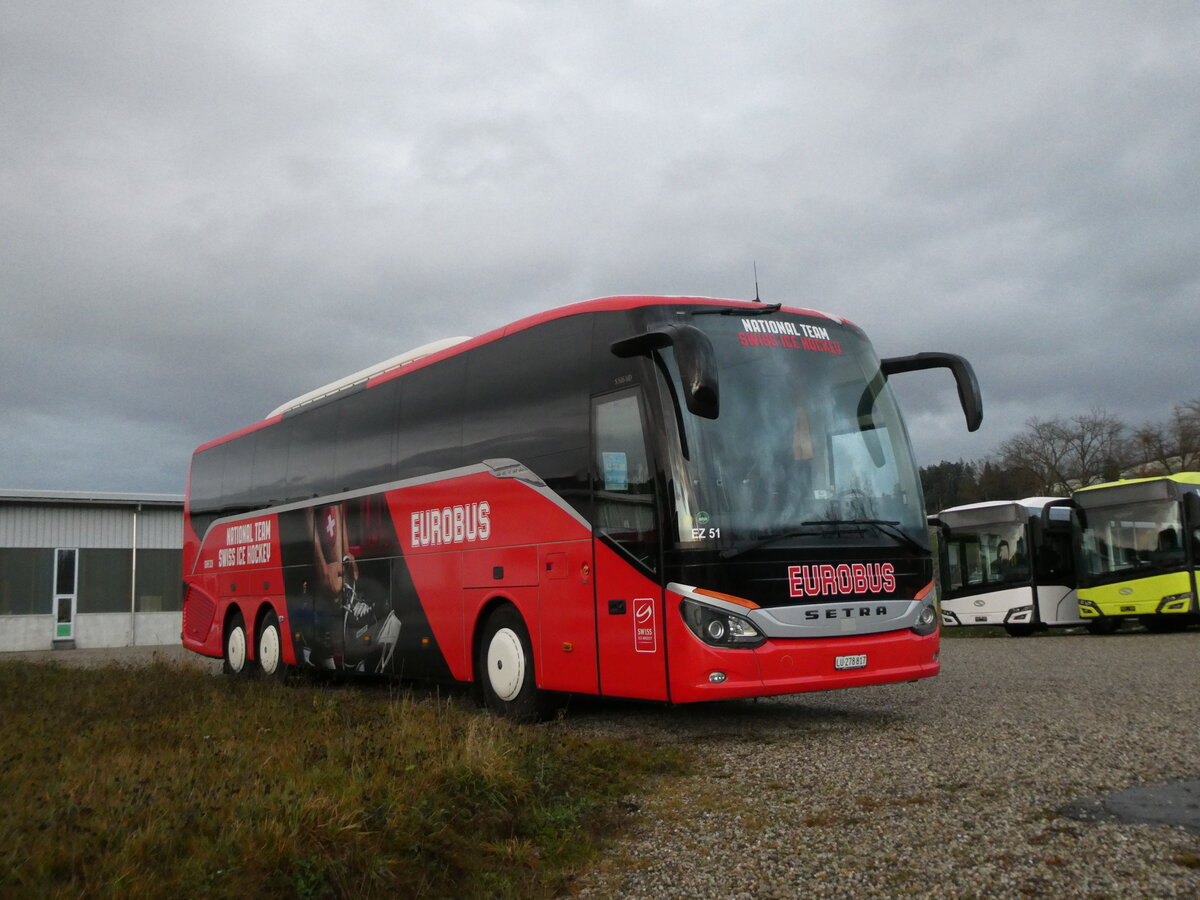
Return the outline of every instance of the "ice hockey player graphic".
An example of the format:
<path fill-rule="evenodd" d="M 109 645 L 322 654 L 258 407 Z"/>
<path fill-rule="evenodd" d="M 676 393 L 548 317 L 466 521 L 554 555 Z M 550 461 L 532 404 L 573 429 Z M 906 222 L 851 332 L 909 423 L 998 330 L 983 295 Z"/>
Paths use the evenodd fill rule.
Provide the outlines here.
<path fill-rule="evenodd" d="M 377 591 L 385 596 L 372 596 L 367 583 L 379 589 L 388 582 L 362 578 L 359 561 L 353 554 L 345 504 L 339 503 L 316 508 L 311 511 L 311 530 L 315 580 L 314 613 L 319 637 L 311 648 L 306 648 L 307 662 L 320 668 L 353 670 L 361 672 L 386 672 L 390 665 L 400 631 L 400 621 L 390 607 L 390 599 L 384 590 Z"/>

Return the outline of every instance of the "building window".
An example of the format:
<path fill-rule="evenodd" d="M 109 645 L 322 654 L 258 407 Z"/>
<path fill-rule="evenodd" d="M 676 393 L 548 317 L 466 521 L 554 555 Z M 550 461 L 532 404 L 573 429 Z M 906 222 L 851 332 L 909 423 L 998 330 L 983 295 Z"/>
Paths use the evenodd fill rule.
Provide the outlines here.
<path fill-rule="evenodd" d="M 54 587 L 54 549 L 0 548 L 0 615 L 48 615 L 52 613 L 52 599 Z"/>
<path fill-rule="evenodd" d="M 181 611 L 182 583 L 181 552 L 177 550 L 153 549 L 142 549 L 137 554 L 136 592 L 137 596 L 136 607 L 137 612 Z"/>
<path fill-rule="evenodd" d="M 110 549 L 80 549 L 79 554 L 77 613 L 97 613 L 130 612 L 132 553 L 128 550 Z"/>

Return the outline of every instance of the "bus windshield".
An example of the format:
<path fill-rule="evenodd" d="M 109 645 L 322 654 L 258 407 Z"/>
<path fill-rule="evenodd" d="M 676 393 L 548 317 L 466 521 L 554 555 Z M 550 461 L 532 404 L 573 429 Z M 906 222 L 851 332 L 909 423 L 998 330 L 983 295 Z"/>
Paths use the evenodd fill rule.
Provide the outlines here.
<path fill-rule="evenodd" d="M 945 545 L 947 588 L 947 595 L 975 593 L 983 589 L 995 589 L 1029 584 L 1031 575 L 1023 522 L 1007 521 L 961 527 L 952 526 Z"/>
<path fill-rule="evenodd" d="M 1146 576 L 1156 570 L 1175 569 L 1182 565 L 1185 559 L 1179 503 L 1173 499 L 1143 501 L 1080 510 L 1082 524 L 1080 581 L 1084 584 L 1111 581 L 1115 577 L 1125 578 Z"/>
<path fill-rule="evenodd" d="M 907 434 L 890 390 L 880 375 L 880 363 L 868 340 L 857 327 L 824 317 L 782 312 L 750 317 L 741 311 L 730 314 L 693 314 L 689 322 L 709 334 L 715 353 L 720 385 L 720 413 L 715 420 L 680 414 L 684 433 L 674 450 L 672 490 L 680 544 L 714 543 L 732 554 L 765 545 L 804 546 L 837 544 L 902 545 L 928 553 L 922 496 Z M 677 374 L 671 390 L 678 396 Z"/>

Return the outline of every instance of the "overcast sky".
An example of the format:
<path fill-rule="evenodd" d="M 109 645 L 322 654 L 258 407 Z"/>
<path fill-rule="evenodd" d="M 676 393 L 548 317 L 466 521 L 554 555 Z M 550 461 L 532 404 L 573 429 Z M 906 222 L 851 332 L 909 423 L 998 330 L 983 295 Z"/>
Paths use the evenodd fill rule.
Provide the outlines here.
<path fill-rule="evenodd" d="M 975 364 L 984 396 L 984 427 L 968 435 L 945 370 L 894 378 L 920 462 L 985 457 L 1029 419 L 1104 409 L 1134 425 L 1166 418 L 1174 404 L 1200 395 L 1200 3 L 1181 2 L 598 2 L 312 3 L 0 1 L 0 488 L 182 492 L 193 446 L 259 419 L 288 398 L 434 338 L 481 333 L 520 316 L 586 298 L 631 292 L 753 298 L 755 262 L 763 299 L 836 312 L 863 326 L 883 356 L 934 350 L 961 353 Z"/>

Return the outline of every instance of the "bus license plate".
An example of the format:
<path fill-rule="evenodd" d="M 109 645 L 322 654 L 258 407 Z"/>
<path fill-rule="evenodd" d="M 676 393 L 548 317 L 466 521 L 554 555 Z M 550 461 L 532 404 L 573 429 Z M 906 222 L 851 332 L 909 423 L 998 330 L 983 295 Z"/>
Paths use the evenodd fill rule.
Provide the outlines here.
<path fill-rule="evenodd" d="M 835 657 L 835 670 L 841 670 L 865 668 L 867 665 L 867 654 L 858 654 L 856 655 L 845 655 Z"/>

